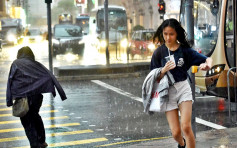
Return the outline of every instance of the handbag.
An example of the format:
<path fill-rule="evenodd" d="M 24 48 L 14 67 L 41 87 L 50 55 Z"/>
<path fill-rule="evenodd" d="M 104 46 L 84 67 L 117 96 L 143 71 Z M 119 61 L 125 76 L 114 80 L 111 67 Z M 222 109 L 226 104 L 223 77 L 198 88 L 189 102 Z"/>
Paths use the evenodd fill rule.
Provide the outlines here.
<path fill-rule="evenodd" d="M 27 97 L 22 97 L 24 98 L 16 98 L 13 104 L 12 108 L 12 112 L 13 116 L 18 117 L 22 117 L 26 115 L 29 110 L 28 100 Z"/>
<path fill-rule="evenodd" d="M 158 90 L 159 83 L 157 82 L 155 82 L 152 93 L 151 103 L 149 109 L 149 111 L 156 112 L 160 112 L 161 108 L 159 107 L 161 106 L 160 102 L 160 98 Z"/>

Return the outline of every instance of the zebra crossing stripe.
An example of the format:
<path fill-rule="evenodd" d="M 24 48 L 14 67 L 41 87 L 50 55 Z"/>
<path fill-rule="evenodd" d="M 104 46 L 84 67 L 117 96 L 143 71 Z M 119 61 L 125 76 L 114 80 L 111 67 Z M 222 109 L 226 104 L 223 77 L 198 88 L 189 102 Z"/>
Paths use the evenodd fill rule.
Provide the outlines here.
<path fill-rule="evenodd" d="M 54 147 L 65 146 L 69 146 L 78 145 L 92 143 L 99 142 L 108 141 L 108 139 L 106 138 L 95 138 L 93 139 L 89 139 L 76 141 L 72 141 L 66 142 L 56 143 L 48 144 L 48 147 Z M 17 148 L 31 148 L 28 146 L 24 146 L 26 147 L 14 147 Z"/>
<path fill-rule="evenodd" d="M 46 118 L 42 118 L 43 121 L 50 120 L 61 119 L 65 119 L 69 117 L 67 116 L 63 116 L 59 117 L 52 117 Z M 10 121 L 0 121 L 0 125 L 3 124 L 9 124 L 16 123 L 20 123 L 20 120 L 14 120 Z"/>
<path fill-rule="evenodd" d="M 46 125 L 45 128 L 55 128 L 62 127 L 73 126 L 77 126 L 81 124 L 79 123 L 67 123 L 65 124 L 60 124 L 50 125 Z M 0 129 L 0 133 L 14 132 L 17 131 L 24 131 L 24 129 L 22 128 L 13 128 L 9 129 Z"/>
<path fill-rule="evenodd" d="M 58 110 L 48 110 L 46 111 L 41 111 L 38 113 L 42 114 L 49 113 L 58 112 Z M 0 117 L 5 117 L 12 116 L 12 114 L 0 114 Z"/>
<path fill-rule="evenodd" d="M 90 130 L 78 130 L 80 131 L 65 132 L 54 133 L 46 134 L 46 137 L 51 137 L 62 136 L 71 135 L 80 134 L 87 133 L 91 133 L 94 131 Z M 19 137 L 4 138 L 2 138 L 1 137 L 0 142 L 9 142 L 11 141 L 24 140 L 28 138 L 25 136 L 21 136 Z"/>
<path fill-rule="evenodd" d="M 6 94 L 6 92 L 0 91 L 0 95 L 5 94 Z"/>
<path fill-rule="evenodd" d="M 12 107 L 8 107 L 4 108 L 1 108 L 0 111 L 7 111 L 12 110 Z M 52 105 L 44 105 L 40 106 L 44 108 L 45 107 L 50 107 Z"/>
<path fill-rule="evenodd" d="M 7 98 L 5 97 L 0 97 L 0 100 L 5 100 Z"/>

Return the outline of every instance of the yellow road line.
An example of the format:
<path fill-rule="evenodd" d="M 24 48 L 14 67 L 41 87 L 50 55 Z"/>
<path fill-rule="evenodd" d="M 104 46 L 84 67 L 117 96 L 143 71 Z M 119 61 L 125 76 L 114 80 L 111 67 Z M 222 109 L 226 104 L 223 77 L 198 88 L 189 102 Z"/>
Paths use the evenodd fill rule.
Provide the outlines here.
<path fill-rule="evenodd" d="M 6 94 L 6 92 L 0 91 L 0 94 Z"/>
<path fill-rule="evenodd" d="M 41 111 L 38 113 L 42 114 L 56 112 L 58 112 L 58 110 L 49 110 L 47 111 Z M 0 117 L 5 117 L 12 116 L 12 114 L 0 114 Z"/>
<path fill-rule="evenodd" d="M 48 120 L 62 119 L 68 118 L 68 116 L 63 116 L 59 117 L 54 117 L 42 118 L 43 121 Z M 20 123 L 20 120 L 13 120 L 11 121 L 2 121 L 1 120 L 0 125 L 3 124 L 7 124 L 16 123 Z"/>
<path fill-rule="evenodd" d="M 80 131 L 65 132 L 54 133 L 46 134 L 46 137 L 50 137 L 61 136 L 71 135 L 80 134 L 87 133 L 91 133 L 94 131 L 90 130 L 78 130 Z M 25 136 L 21 136 L 19 137 L 4 138 L 2 138 L 1 137 L 0 142 L 7 142 L 21 140 L 27 139 L 27 137 Z"/>
<path fill-rule="evenodd" d="M 68 124 L 63 124 L 49 125 L 45 126 L 45 128 L 53 128 L 62 127 L 73 126 L 77 126 L 81 124 L 79 123 L 66 123 Z M 24 131 L 24 129 L 22 128 L 12 128 L 10 129 L 2 129 L 1 128 L 0 133 L 12 132 L 19 131 Z"/>
<path fill-rule="evenodd" d="M 0 105 L 6 105 L 6 103 L 0 103 Z"/>
<path fill-rule="evenodd" d="M 7 111 L 12 110 L 12 107 L 9 107 L 5 108 L 1 108 L 0 111 Z M 50 107 L 52 105 L 42 105 L 43 109 L 45 107 Z"/>
<path fill-rule="evenodd" d="M 5 100 L 7 98 L 5 97 L 0 97 L 0 100 Z"/>
<path fill-rule="evenodd" d="M 169 136 L 167 137 L 160 137 L 156 138 L 144 139 L 134 140 L 121 142 L 113 143 L 103 145 L 95 146 L 98 147 L 106 147 L 110 146 L 123 144 L 130 143 L 138 142 L 147 141 L 158 140 L 163 139 L 167 139 L 172 137 L 173 136 Z"/>
<path fill-rule="evenodd" d="M 48 147 L 53 147 L 66 146 L 70 146 L 84 144 L 93 143 L 97 142 L 108 141 L 108 139 L 104 138 L 97 138 L 93 139 L 89 139 L 85 140 L 73 141 L 58 143 L 49 144 Z M 29 148 L 29 146 L 25 146 L 23 147 L 14 147 L 17 148 Z"/>
<path fill-rule="evenodd" d="M 6 90 L 6 87 L 0 87 L 0 90 Z"/>

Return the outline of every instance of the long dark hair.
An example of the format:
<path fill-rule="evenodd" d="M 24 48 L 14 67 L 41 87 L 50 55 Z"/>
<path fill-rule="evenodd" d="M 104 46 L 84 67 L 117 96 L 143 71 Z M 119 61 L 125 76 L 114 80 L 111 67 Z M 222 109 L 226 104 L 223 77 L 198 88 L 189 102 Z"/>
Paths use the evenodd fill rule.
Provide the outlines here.
<path fill-rule="evenodd" d="M 157 38 L 159 43 L 165 43 L 163 36 L 163 32 L 164 28 L 169 27 L 167 26 L 174 28 L 177 34 L 177 39 L 181 45 L 181 46 L 190 48 L 191 46 L 188 40 L 187 39 L 187 34 L 179 22 L 175 19 L 171 18 L 172 19 L 167 19 L 164 21 L 163 22 L 158 28 L 156 32 L 153 37 L 153 41 L 155 42 Z"/>
<path fill-rule="evenodd" d="M 35 61 L 35 57 L 30 47 L 26 46 L 24 47 L 22 47 L 22 48 L 18 50 L 17 57 L 17 59 L 24 58 L 30 58 L 30 59 Z"/>

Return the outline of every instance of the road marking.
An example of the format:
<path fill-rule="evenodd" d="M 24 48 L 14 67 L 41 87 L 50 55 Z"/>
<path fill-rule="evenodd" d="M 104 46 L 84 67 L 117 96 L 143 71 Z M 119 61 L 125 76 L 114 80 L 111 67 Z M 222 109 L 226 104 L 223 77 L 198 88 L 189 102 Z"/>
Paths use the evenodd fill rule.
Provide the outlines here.
<path fill-rule="evenodd" d="M 0 111 L 7 111 L 12 110 L 12 107 L 8 107 L 4 108 L 1 108 Z M 44 108 L 45 107 L 50 107 L 52 105 L 44 105 L 40 106 Z"/>
<path fill-rule="evenodd" d="M 203 96 L 201 97 L 195 97 L 196 99 L 205 98 L 213 98 L 217 96 Z"/>
<path fill-rule="evenodd" d="M 141 102 L 143 102 L 142 98 L 136 96 L 130 93 L 124 91 L 120 89 L 110 85 L 98 80 L 90 80 L 93 82 L 99 85 L 109 89 L 120 94 L 128 97 L 134 100 Z"/>
<path fill-rule="evenodd" d="M 0 95 L 5 94 L 6 94 L 6 92 L 0 91 Z"/>
<path fill-rule="evenodd" d="M 120 89 L 110 85 L 98 80 L 91 80 L 92 82 L 97 84 L 101 86 L 111 90 L 120 94 L 128 97 L 134 100 L 141 102 L 144 102 L 141 100 L 143 99 L 134 95 L 124 91 Z M 209 127 L 216 129 L 223 128 L 221 129 L 226 128 L 226 127 L 221 126 L 217 124 L 206 121 L 197 117 L 196 116 L 195 120 L 197 123 L 202 124 Z"/>
<path fill-rule="evenodd" d="M 42 114 L 49 113 L 58 112 L 58 110 L 49 110 L 47 111 L 41 111 L 38 113 Z M 12 114 L 0 114 L 0 118 L 1 117 L 14 116 Z"/>
<path fill-rule="evenodd" d="M 226 129 L 226 127 L 216 124 L 215 124 L 211 122 L 206 121 L 202 119 L 196 117 L 195 121 L 198 123 L 203 124 L 207 126 L 211 127 L 215 129 Z"/>
<path fill-rule="evenodd" d="M 69 117 L 67 116 L 61 116 L 59 117 L 54 117 L 42 118 L 43 121 L 51 120 L 60 119 L 65 119 Z M 11 121 L 0 121 L 0 125 L 3 124 L 8 124 L 14 123 L 18 123 L 22 122 L 19 120 L 13 120 Z"/>
<path fill-rule="evenodd" d="M 0 90 L 6 90 L 6 87 L 0 87 Z"/>
<path fill-rule="evenodd" d="M 138 142 L 147 141 L 158 140 L 172 138 L 172 136 L 167 136 L 169 137 L 160 137 L 156 138 L 144 139 L 135 140 L 127 141 L 120 142 L 107 144 L 103 145 L 95 146 L 98 147 L 106 147 L 110 146 L 123 144 L 130 143 Z"/>
<path fill-rule="evenodd" d="M 56 133 L 46 134 L 46 137 L 51 137 L 62 136 L 71 135 L 80 134 L 87 133 L 91 133 L 94 131 L 90 130 L 81 130 L 77 131 L 67 132 L 62 132 Z M 21 136 L 19 137 L 4 138 L 2 138 L 1 137 L 0 142 L 8 142 L 12 141 L 21 140 L 27 139 L 27 137 L 25 136 Z"/>
<path fill-rule="evenodd" d="M 1 106 L 6 105 L 6 103 L 0 103 Z"/>
<path fill-rule="evenodd" d="M 54 147 L 65 146 L 69 146 L 78 145 L 92 143 L 99 142 L 108 141 L 108 139 L 106 138 L 96 138 L 94 139 L 88 139 L 84 140 L 72 141 L 66 142 L 56 143 L 48 144 L 48 147 Z M 14 147 L 17 148 L 31 148 L 28 146 L 24 147 Z"/>
<path fill-rule="evenodd" d="M 71 126 L 77 126 L 81 124 L 79 123 L 69 123 L 65 124 L 61 124 L 49 125 L 45 126 L 45 128 L 57 128 Z M 0 133 L 12 132 L 19 131 L 24 131 L 24 129 L 22 128 L 12 128 L 10 129 L 2 129 L 1 128 Z"/>
<path fill-rule="evenodd" d="M 5 97 L 0 97 L 0 100 L 5 100 L 7 98 Z"/>

